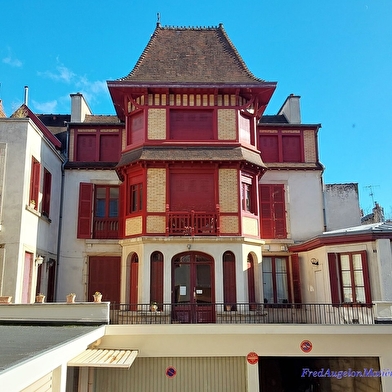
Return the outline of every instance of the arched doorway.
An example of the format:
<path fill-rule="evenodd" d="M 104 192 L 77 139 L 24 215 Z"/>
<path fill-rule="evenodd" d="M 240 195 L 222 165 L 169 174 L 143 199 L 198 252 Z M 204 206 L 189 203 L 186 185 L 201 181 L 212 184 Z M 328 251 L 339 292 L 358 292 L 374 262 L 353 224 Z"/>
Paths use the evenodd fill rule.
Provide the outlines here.
<path fill-rule="evenodd" d="M 173 321 L 183 323 L 210 323 L 215 322 L 215 313 L 214 304 L 215 300 L 214 273 L 214 261 L 212 257 L 206 254 L 199 252 L 186 252 L 174 256 L 172 260 L 172 282 Z"/>

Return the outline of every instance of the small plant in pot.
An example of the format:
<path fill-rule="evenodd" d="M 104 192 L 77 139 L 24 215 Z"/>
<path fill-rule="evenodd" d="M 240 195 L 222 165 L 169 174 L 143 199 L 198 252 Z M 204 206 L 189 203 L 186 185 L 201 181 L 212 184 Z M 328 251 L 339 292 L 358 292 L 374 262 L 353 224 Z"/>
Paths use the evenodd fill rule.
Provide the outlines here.
<path fill-rule="evenodd" d="M 102 298 L 102 293 L 97 291 L 93 294 L 93 296 L 94 302 L 99 303 L 101 302 Z"/>
<path fill-rule="evenodd" d="M 150 311 L 155 312 L 158 310 L 158 306 L 156 302 L 154 301 L 150 303 Z"/>

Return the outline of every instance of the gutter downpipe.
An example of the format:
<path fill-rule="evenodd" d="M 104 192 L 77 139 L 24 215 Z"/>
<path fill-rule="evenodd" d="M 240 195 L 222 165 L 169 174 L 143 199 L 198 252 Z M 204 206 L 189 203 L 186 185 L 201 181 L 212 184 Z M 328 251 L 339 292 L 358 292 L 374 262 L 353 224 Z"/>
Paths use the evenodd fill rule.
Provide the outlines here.
<path fill-rule="evenodd" d="M 57 302 L 58 292 L 57 294 L 58 288 L 58 276 L 60 260 L 60 256 L 62 232 L 63 216 L 64 193 L 65 175 L 65 166 L 69 159 L 68 155 L 69 151 L 69 123 L 67 123 L 66 140 L 65 153 L 65 157 L 64 161 L 61 166 L 61 179 L 60 200 L 59 223 L 57 245 L 57 255 L 55 275 L 54 290 L 54 302 Z"/>

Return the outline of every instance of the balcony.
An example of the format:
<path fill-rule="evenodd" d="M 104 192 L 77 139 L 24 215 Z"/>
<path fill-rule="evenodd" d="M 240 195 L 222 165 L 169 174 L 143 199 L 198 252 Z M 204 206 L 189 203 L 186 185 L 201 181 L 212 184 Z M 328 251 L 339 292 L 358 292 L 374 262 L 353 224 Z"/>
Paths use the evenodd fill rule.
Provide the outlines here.
<path fill-rule="evenodd" d="M 217 303 L 213 304 L 199 303 L 195 304 L 183 303 L 159 305 L 157 310 L 150 308 L 150 304 L 119 304 L 111 303 L 111 324 L 199 324 L 204 323 L 227 324 L 306 324 L 329 325 L 345 325 L 349 324 L 356 325 L 368 325 L 378 323 L 374 316 L 373 305 L 369 304 L 271 304 L 266 305 L 241 303 L 233 304 L 227 304 Z"/>
<path fill-rule="evenodd" d="M 119 218 L 100 218 L 94 217 L 93 222 L 93 239 L 119 239 Z"/>
<path fill-rule="evenodd" d="M 216 213 L 199 212 L 191 210 L 190 212 L 184 211 L 173 212 L 175 211 L 169 211 L 167 205 L 166 216 L 166 236 L 193 236 L 197 235 L 208 236 L 215 236 L 219 235 L 219 205 L 216 209 Z"/>

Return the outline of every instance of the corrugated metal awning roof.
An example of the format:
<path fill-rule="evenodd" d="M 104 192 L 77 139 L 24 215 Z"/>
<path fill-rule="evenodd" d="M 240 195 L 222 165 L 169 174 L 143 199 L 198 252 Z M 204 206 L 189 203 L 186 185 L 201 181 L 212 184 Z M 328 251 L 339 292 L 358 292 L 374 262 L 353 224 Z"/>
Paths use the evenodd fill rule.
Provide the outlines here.
<path fill-rule="evenodd" d="M 68 366 L 89 367 L 105 367 L 128 368 L 132 365 L 138 354 L 138 351 L 134 350 L 125 350 L 103 349 L 88 349 L 68 362 Z"/>

